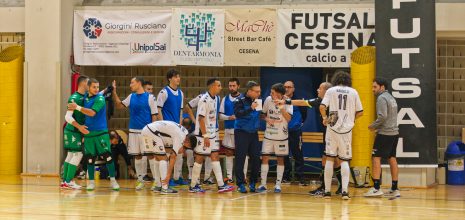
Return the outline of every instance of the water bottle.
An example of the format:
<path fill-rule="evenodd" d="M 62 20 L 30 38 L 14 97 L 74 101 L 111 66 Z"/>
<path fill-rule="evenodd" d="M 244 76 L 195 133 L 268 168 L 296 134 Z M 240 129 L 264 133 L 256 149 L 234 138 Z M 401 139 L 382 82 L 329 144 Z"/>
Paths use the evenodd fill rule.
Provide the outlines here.
<path fill-rule="evenodd" d="M 364 184 L 363 182 L 362 184 L 362 177 L 360 171 L 361 170 L 355 169 L 353 170 L 354 174 L 356 183 L 356 186 L 360 186 Z"/>
<path fill-rule="evenodd" d="M 99 180 L 100 178 L 100 167 L 96 167 L 95 170 L 95 180 Z"/>

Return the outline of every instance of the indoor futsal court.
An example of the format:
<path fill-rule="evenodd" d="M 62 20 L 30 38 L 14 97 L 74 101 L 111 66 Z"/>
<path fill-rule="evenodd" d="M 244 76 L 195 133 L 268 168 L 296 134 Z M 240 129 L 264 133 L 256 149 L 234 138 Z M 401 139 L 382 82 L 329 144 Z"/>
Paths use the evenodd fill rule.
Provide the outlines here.
<path fill-rule="evenodd" d="M 0 219 L 326 219 L 465 219 L 465 22 L 465 0 L 67 0 L 0 0 Z"/>

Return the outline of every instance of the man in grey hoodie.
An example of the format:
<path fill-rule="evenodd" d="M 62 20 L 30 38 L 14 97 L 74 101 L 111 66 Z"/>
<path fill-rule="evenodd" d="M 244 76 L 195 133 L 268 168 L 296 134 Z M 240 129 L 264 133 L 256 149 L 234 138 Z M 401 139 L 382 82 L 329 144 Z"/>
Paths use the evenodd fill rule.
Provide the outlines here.
<path fill-rule="evenodd" d="M 397 120 L 398 107 L 395 99 L 388 91 L 388 82 L 384 79 L 380 78 L 376 78 L 373 83 L 372 89 L 375 96 L 377 96 L 376 109 L 377 115 L 377 119 L 368 127 L 370 131 L 376 132 L 376 137 L 374 142 L 372 155 L 373 159 L 373 175 L 374 187 L 369 190 L 364 196 L 369 197 L 375 197 L 384 195 L 380 188 L 381 182 L 380 178 L 381 174 L 381 158 L 388 159 L 391 171 L 392 179 L 392 186 L 388 193 L 388 196 L 396 197 L 400 197 L 400 193 L 398 189 L 398 167 L 396 157 L 396 151 L 399 135 Z"/>

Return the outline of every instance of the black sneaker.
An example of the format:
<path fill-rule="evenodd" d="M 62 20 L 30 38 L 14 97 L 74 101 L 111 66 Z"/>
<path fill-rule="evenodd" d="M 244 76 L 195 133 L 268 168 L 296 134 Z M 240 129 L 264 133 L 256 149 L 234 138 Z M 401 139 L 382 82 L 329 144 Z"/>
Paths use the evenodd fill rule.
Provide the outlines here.
<path fill-rule="evenodd" d="M 320 187 L 314 190 L 310 191 L 309 190 L 309 194 L 313 196 L 323 196 L 324 194 L 324 188 Z"/>
<path fill-rule="evenodd" d="M 288 179 L 283 179 L 281 182 L 281 184 L 288 185 L 292 184 L 290 183 L 292 182 Z"/>
<path fill-rule="evenodd" d="M 341 196 L 342 194 L 342 199 L 345 200 L 349 200 L 350 198 L 349 193 L 347 192 L 342 192 Z"/>
<path fill-rule="evenodd" d="M 342 188 L 340 185 L 335 193 L 336 195 L 340 195 L 342 192 Z"/>
<path fill-rule="evenodd" d="M 153 178 L 147 175 L 146 174 L 143 178 L 144 182 L 150 182 L 154 180 Z"/>
<path fill-rule="evenodd" d="M 331 192 L 325 192 L 323 196 L 324 199 L 331 199 Z"/>
<path fill-rule="evenodd" d="M 299 185 L 302 186 L 308 186 L 308 184 L 309 183 L 305 182 L 306 181 L 302 179 L 299 181 Z"/>
<path fill-rule="evenodd" d="M 203 181 L 203 184 L 206 185 L 213 185 L 214 183 L 211 179 L 211 178 L 208 179 Z"/>

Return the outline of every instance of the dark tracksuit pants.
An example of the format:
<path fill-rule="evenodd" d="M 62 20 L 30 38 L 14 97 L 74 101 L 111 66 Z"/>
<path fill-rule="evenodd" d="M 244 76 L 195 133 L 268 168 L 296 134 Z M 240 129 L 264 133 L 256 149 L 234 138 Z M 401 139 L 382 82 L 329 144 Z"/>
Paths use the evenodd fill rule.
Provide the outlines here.
<path fill-rule="evenodd" d="M 234 172 L 236 177 L 236 181 L 237 185 L 244 184 L 246 183 L 246 178 L 243 171 L 244 167 L 245 160 L 247 155 L 249 156 L 249 164 L 248 166 L 251 171 L 249 182 L 254 184 L 256 183 L 259 175 L 261 161 L 260 160 L 261 151 L 261 147 L 259 143 L 258 134 L 257 132 L 251 133 L 242 130 L 236 129 L 234 135 L 235 141 L 235 151 Z"/>
<path fill-rule="evenodd" d="M 288 139 L 290 152 L 295 161 L 295 173 L 297 180 L 299 180 L 303 179 L 304 175 L 303 176 L 304 168 L 304 159 L 301 147 L 301 140 L 302 132 L 299 128 L 299 130 L 293 131 L 289 131 Z M 285 157 L 285 164 L 284 179 L 290 179 L 291 175 L 291 173 L 292 165 L 289 157 Z"/>

